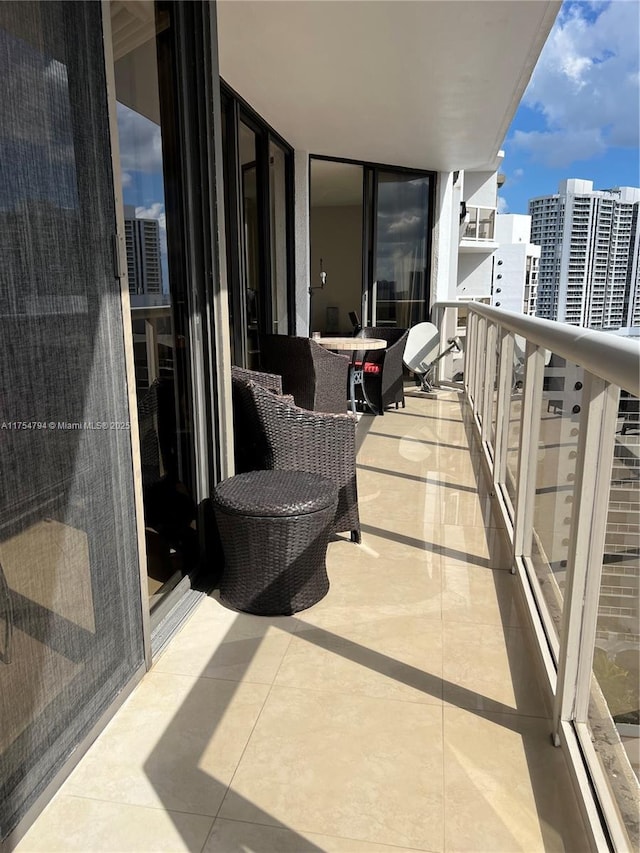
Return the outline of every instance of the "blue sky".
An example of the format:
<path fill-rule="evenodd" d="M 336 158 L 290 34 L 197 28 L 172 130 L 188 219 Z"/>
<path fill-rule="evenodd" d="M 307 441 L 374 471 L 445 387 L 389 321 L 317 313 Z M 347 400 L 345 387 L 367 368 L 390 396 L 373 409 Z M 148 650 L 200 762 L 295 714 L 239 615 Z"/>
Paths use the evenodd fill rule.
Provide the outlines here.
<path fill-rule="evenodd" d="M 640 4 L 637 0 L 610 0 L 606 2 L 573 2 L 564 2 L 503 145 L 505 156 L 501 169 L 507 179 L 499 194 L 500 212 L 527 213 L 527 199 L 556 192 L 559 181 L 565 178 L 579 178 L 593 181 L 595 190 L 619 186 L 640 186 L 640 90 L 639 86 Z"/>

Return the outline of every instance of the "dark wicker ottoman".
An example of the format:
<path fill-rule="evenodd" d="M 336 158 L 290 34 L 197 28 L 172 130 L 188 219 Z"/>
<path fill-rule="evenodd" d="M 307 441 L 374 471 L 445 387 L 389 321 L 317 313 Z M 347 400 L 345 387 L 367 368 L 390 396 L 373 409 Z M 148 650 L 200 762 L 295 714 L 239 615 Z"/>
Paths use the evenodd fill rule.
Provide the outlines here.
<path fill-rule="evenodd" d="M 288 615 L 309 607 L 325 596 L 329 588 L 325 562 L 328 540 L 332 531 L 338 497 L 337 485 L 332 481 L 319 475 L 304 472 L 269 470 L 244 473 L 222 482 L 215 488 L 213 504 L 225 558 L 225 566 L 220 585 L 220 596 L 235 609 L 261 615 Z"/>

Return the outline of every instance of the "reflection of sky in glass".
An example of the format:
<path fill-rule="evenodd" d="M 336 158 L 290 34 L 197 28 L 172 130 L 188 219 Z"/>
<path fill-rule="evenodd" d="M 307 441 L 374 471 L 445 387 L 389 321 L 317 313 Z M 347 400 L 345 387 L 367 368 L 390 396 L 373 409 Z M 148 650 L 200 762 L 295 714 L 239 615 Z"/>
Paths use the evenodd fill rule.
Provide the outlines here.
<path fill-rule="evenodd" d="M 161 133 L 159 125 L 121 103 L 117 103 L 118 130 L 124 204 L 133 206 L 136 210 L 136 217 L 158 220 L 160 228 L 160 243 L 163 286 L 163 292 L 168 293 L 168 274 L 165 205 L 163 174 Z"/>
<path fill-rule="evenodd" d="M 410 279 L 411 273 L 424 272 L 426 265 L 427 228 L 428 224 L 428 177 L 405 179 L 397 175 L 386 181 L 383 173 L 378 186 L 377 235 L 375 279 L 379 280 L 396 281 L 399 290 L 408 289 L 412 283 Z"/>
<path fill-rule="evenodd" d="M 65 65 L 43 54 L 24 41 L 0 28 L 0 77 L 4 91 L 0 100 L 0 209 L 7 211 L 28 204 L 40 203 L 66 209 L 79 207 L 67 72 Z"/>

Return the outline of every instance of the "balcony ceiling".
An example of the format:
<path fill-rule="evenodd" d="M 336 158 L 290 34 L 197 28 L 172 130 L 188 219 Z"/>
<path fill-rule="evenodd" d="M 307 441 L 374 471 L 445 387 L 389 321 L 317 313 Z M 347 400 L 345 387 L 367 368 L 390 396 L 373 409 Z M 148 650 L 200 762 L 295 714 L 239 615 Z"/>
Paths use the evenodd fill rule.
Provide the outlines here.
<path fill-rule="evenodd" d="M 414 2 L 383 0 L 379 2 L 262 0 L 219 0 L 217 6 L 220 71 L 222 78 L 294 147 L 316 154 L 434 170 L 481 169 L 493 163 L 560 6 L 558 0 L 485 0 Z"/>

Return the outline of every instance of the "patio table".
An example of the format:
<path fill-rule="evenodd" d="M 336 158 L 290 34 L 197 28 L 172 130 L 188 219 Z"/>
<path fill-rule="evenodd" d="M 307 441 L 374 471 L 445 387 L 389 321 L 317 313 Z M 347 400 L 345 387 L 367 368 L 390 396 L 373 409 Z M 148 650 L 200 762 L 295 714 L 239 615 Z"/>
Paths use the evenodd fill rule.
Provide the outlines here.
<path fill-rule="evenodd" d="M 327 349 L 342 352 L 352 352 L 352 358 L 349 370 L 349 392 L 352 412 L 356 414 L 356 407 L 355 386 L 359 384 L 366 404 L 374 414 L 380 414 L 369 400 L 363 380 L 363 374 L 367 351 L 372 350 L 385 349 L 387 345 L 387 340 L 375 338 L 363 338 L 347 336 L 328 336 L 326 337 L 314 338 L 315 342 Z M 364 353 L 360 367 L 356 363 L 356 354 L 359 351 Z"/>

